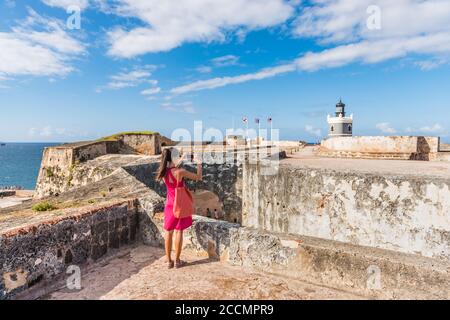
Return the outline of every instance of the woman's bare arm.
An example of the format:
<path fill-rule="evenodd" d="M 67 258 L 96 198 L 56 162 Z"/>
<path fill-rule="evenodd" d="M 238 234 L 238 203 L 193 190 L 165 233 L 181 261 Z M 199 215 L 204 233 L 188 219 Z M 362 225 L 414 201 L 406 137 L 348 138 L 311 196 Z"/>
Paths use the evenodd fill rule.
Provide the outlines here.
<path fill-rule="evenodd" d="M 174 173 L 175 178 L 179 181 L 184 178 L 196 181 L 201 181 L 202 179 L 202 168 L 201 161 L 199 157 L 199 156 L 194 154 L 193 158 L 192 160 L 197 163 L 197 173 L 193 173 L 187 170 L 181 168 L 177 168 Z"/>
<path fill-rule="evenodd" d="M 178 169 L 177 172 L 177 180 L 182 180 L 180 179 L 184 178 L 196 181 L 201 181 L 202 179 L 202 166 L 199 162 L 197 165 L 197 173 L 193 173 L 184 169 Z"/>

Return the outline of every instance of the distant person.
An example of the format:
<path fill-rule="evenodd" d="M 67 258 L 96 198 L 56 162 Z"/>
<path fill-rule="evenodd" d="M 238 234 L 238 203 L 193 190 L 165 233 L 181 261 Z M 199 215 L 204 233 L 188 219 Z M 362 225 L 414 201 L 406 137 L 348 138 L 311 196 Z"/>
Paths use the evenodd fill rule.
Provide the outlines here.
<path fill-rule="evenodd" d="M 183 231 L 192 225 L 192 216 L 178 219 L 173 214 L 173 209 L 175 197 L 175 191 L 177 187 L 184 186 L 184 179 L 189 179 L 198 181 L 202 180 L 202 167 L 200 162 L 194 160 L 197 164 L 197 173 L 195 174 L 181 168 L 179 168 L 182 162 L 183 158 L 182 156 L 177 159 L 172 158 L 173 148 L 168 148 L 163 150 L 160 166 L 157 172 L 156 179 L 158 181 L 164 180 L 167 190 L 167 195 L 164 213 L 165 246 L 165 250 L 169 269 L 174 267 L 178 268 L 184 266 L 185 262 L 180 259 L 183 241 Z M 175 233 L 175 261 L 171 259 L 173 233 Z"/>
<path fill-rule="evenodd" d="M 207 208 L 206 215 L 208 218 L 211 218 L 211 212 L 209 208 Z"/>

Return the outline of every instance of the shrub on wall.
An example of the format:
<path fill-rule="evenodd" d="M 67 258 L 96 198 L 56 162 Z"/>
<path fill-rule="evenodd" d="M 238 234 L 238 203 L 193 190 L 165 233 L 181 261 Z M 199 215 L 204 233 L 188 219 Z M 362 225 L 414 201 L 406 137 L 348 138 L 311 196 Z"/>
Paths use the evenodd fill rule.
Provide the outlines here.
<path fill-rule="evenodd" d="M 48 202 L 42 202 L 33 206 L 32 209 L 34 211 L 40 212 L 51 211 L 57 209 L 57 208 Z"/>

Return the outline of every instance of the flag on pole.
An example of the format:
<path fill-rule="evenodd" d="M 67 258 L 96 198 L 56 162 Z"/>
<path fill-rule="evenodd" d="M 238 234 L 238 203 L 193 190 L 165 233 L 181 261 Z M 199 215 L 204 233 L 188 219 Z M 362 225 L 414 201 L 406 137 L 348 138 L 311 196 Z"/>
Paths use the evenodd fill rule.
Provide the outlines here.
<path fill-rule="evenodd" d="M 245 123 L 248 123 L 248 119 L 245 115 L 242 120 L 244 124 Z"/>
<path fill-rule="evenodd" d="M 255 123 L 258 124 L 260 123 L 260 119 L 259 118 L 255 118 Z"/>

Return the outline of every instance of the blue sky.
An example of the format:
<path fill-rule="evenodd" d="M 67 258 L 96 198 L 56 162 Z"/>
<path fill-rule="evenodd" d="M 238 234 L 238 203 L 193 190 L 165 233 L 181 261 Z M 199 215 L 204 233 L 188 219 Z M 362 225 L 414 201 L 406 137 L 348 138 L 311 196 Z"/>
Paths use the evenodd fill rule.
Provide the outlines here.
<path fill-rule="evenodd" d="M 450 141 L 450 2 L 442 0 L 417 1 L 413 0 L 390 1 L 342 0 L 302 1 L 272 0 L 185 0 L 181 1 L 131 0 L 62 0 L 22 1 L 4 0 L 0 4 L 0 141 L 72 141 L 93 139 L 120 131 L 139 130 L 153 130 L 169 136 L 175 128 L 193 129 L 193 120 L 202 120 L 205 128 L 212 127 L 224 130 L 233 126 L 242 126 L 241 117 L 248 116 L 252 127 L 254 117 L 261 118 L 263 127 L 268 116 L 272 116 L 274 128 L 279 128 L 281 138 L 315 141 L 326 136 L 326 115 L 333 112 L 335 103 L 341 98 L 347 105 L 348 113 L 354 113 L 354 131 L 358 135 L 440 135 L 444 141 Z M 73 16 L 65 11 L 73 4 L 80 9 L 81 29 L 68 28 L 67 19 Z"/>

